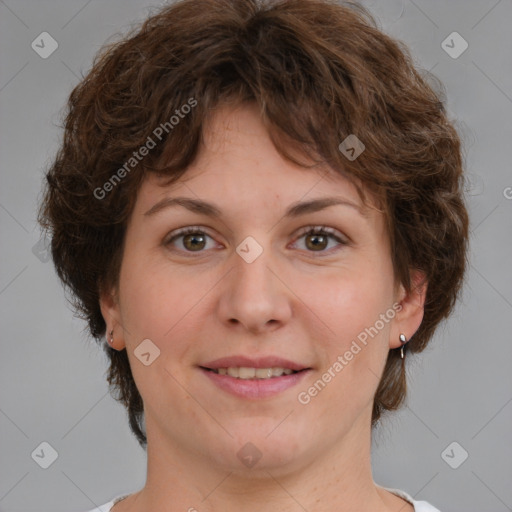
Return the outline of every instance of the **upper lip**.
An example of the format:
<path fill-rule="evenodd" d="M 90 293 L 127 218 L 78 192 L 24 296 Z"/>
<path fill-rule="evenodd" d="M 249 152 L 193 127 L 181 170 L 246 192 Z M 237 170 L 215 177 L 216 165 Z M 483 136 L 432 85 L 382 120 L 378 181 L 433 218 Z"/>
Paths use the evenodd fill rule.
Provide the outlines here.
<path fill-rule="evenodd" d="M 256 358 L 252 358 L 240 355 L 220 358 L 201 365 L 202 367 L 212 369 L 235 367 L 262 368 L 269 368 L 276 367 L 298 371 L 310 368 L 302 364 L 274 356 L 268 356 Z"/>

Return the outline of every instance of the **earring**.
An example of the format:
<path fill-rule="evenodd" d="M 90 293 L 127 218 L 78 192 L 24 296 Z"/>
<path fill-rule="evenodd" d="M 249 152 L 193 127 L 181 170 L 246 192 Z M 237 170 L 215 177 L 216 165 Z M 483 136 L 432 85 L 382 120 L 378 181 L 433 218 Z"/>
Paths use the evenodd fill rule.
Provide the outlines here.
<path fill-rule="evenodd" d="M 113 328 L 109 333 L 109 338 L 107 339 L 108 343 L 112 346 L 114 341 L 113 334 Z"/>
<path fill-rule="evenodd" d="M 400 355 L 401 353 L 401 358 L 404 359 L 404 346 L 407 342 L 408 341 L 406 337 L 402 332 L 399 336 L 399 339 L 402 345 L 401 348 Z"/>

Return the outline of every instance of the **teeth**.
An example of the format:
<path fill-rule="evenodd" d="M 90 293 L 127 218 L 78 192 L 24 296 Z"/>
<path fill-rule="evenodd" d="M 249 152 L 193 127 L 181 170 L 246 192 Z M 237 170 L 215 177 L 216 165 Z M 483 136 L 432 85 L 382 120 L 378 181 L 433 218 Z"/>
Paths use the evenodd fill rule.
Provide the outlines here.
<path fill-rule="evenodd" d="M 295 372 L 291 369 L 279 367 L 265 368 L 234 367 L 230 367 L 228 368 L 219 368 L 213 371 L 221 375 L 228 375 L 235 378 L 244 379 L 266 379 L 274 377 L 279 377 L 283 375 L 289 375 Z"/>
<path fill-rule="evenodd" d="M 254 368 L 240 367 L 238 370 L 238 378 L 243 379 L 250 379 L 255 377 L 256 375 L 256 369 Z M 228 371 L 229 373 L 229 368 Z"/>
<path fill-rule="evenodd" d="M 272 369 L 270 368 L 259 368 L 255 370 L 255 375 L 258 379 L 271 378 L 272 376 Z"/>

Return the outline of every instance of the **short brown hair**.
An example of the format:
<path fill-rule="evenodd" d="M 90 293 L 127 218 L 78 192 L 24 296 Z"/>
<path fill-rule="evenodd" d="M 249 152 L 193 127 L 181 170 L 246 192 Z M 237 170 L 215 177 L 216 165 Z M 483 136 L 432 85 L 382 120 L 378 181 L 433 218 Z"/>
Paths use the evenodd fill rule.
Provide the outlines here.
<path fill-rule="evenodd" d="M 281 156 L 306 167 L 287 150 L 292 149 L 316 162 L 321 161 L 378 194 L 387 217 L 395 276 L 410 291 L 410 269 L 422 270 L 428 282 L 423 322 L 406 347 L 411 353 L 423 351 L 440 321 L 451 313 L 461 286 L 466 264 L 468 218 L 462 195 L 462 161 L 460 141 L 438 96 L 416 70 L 406 47 L 381 32 L 368 12 L 356 5 L 324 0 L 182 0 L 161 10 L 119 41 L 104 47 L 95 59 L 91 70 L 71 93 L 66 114 L 63 142 L 49 171 L 38 221 L 52 234 L 51 253 L 59 277 L 70 290 L 76 311 L 86 319 L 92 336 L 102 341 L 106 327 L 99 305 L 100 290 L 117 285 L 126 226 L 144 176 L 153 171 L 169 177 L 171 183 L 180 178 L 197 155 L 206 120 L 223 104 L 256 103 L 274 144 Z M 110 388 L 127 409 L 131 428 L 143 448 L 147 444 L 143 426 L 143 402 L 135 384 L 125 350 L 117 351 L 103 343 L 111 362 L 108 375 Z M 405 369 L 396 350 L 390 350 L 373 405 L 372 427 L 385 410 L 398 409 L 406 396 Z M 366 146 L 364 152 L 352 162 L 338 149 L 339 143 L 352 133 Z M 130 162 L 134 152 L 155 138 L 156 127 L 161 127 L 161 139 L 140 162 Z M 176 124 L 171 118 L 180 113 L 184 113 Z M 194 108 L 179 109 L 194 102 Z"/>

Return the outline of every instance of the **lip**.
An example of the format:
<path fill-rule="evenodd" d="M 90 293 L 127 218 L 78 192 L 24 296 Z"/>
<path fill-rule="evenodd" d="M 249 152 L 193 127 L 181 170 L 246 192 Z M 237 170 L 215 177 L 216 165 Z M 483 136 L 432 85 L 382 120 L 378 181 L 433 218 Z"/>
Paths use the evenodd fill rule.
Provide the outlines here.
<path fill-rule="evenodd" d="M 199 370 L 218 387 L 222 390 L 231 394 L 239 398 L 250 399 L 260 399 L 273 397 L 295 386 L 307 375 L 313 370 L 310 368 L 288 375 L 266 379 L 241 379 L 225 375 L 221 375 L 209 370 L 204 367 L 199 367 Z M 267 367 L 264 365 L 258 367 Z"/>
<path fill-rule="evenodd" d="M 249 399 L 261 399 L 275 396 L 291 388 L 296 385 L 307 375 L 312 371 L 312 368 L 299 363 L 275 356 L 267 356 L 256 358 L 247 357 L 247 356 L 239 355 L 221 358 L 208 362 L 199 366 L 200 371 L 218 387 L 222 390 L 240 398 Z M 286 369 L 290 369 L 297 372 L 289 375 L 284 375 L 267 379 L 241 379 L 225 375 L 221 375 L 209 370 L 216 370 L 219 368 L 228 368 L 230 367 L 267 368 L 278 367 Z"/>
<path fill-rule="evenodd" d="M 310 367 L 298 363 L 275 356 L 268 356 L 257 358 L 252 358 L 240 355 L 221 358 L 206 363 L 199 366 L 206 368 L 213 369 L 235 367 L 262 368 L 280 367 L 286 369 L 297 371 L 308 369 Z"/>

